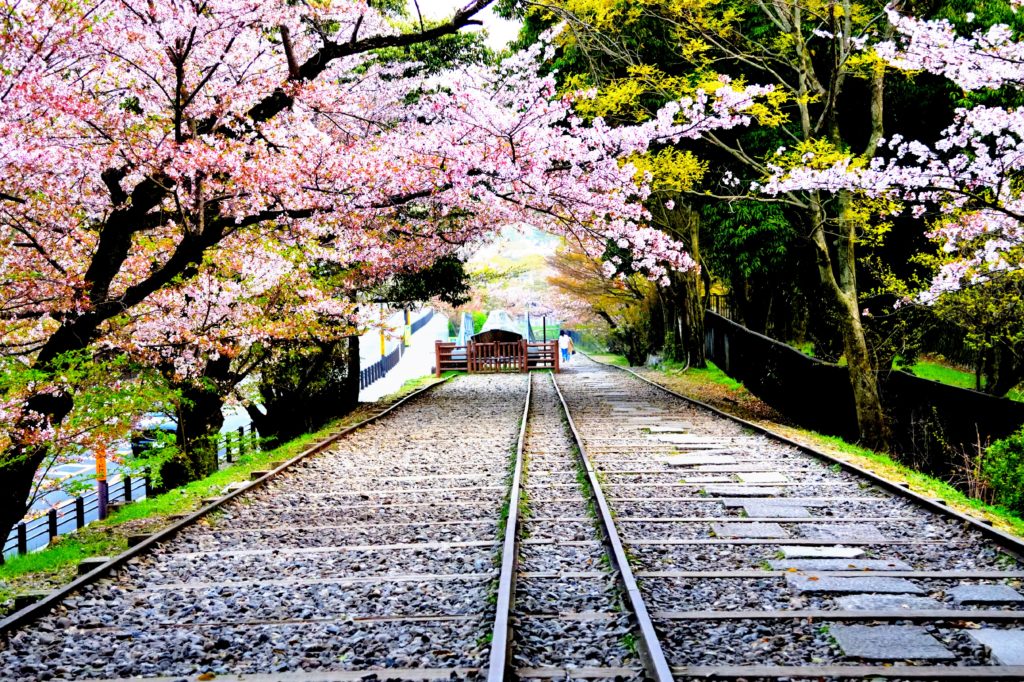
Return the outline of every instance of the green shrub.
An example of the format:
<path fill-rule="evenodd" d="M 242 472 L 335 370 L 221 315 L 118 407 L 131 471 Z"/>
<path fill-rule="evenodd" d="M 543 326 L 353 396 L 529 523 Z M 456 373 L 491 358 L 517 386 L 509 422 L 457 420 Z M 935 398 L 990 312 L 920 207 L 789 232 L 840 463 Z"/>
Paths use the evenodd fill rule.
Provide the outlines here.
<path fill-rule="evenodd" d="M 473 319 L 474 329 L 474 334 L 480 333 L 488 317 L 488 312 L 480 311 L 472 311 L 471 314 Z"/>
<path fill-rule="evenodd" d="M 986 450 L 981 463 L 981 474 L 987 485 L 992 489 L 994 502 L 1017 512 L 1024 512 L 1024 426 L 1017 432 L 1006 438 L 992 443 Z"/>

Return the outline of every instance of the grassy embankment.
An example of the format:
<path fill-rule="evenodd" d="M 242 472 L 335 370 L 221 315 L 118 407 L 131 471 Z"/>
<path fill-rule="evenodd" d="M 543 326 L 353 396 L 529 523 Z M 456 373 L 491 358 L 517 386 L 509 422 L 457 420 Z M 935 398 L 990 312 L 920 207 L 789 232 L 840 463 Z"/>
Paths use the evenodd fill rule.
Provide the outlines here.
<path fill-rule="evenodd" d="M 221 496 L 228 484 L 250 480 L 250 472 L 266 470 L 271 462 L 287 461 L 334 432 L 346 428 L 372 416 L 403 397 L 433 381 L 433 375 L 404 383 L 399 391 L 373 403 L 361 404 L 350 414 L 333 422 L 317 432 L 304 435 L 269 451 L 250 453 L 239 458 L 231 465 L 206 478 L 157 496 L 134 502 L 117 510 L 105 520 L 92 523 L 76 532 L 61 536 L 45 549 L 20 556 L 12 557 L 0 567 L 0 615 L 11 610 L 15 594 L 53 589 L 74 579 L 77 573 L 77 565 L 82 559 L 98 556 L 113 556 L 127 550 L 128 536 L 156 532 L 171 524 L 170 516 L 194 511 L 201 506 L 203 499 Z"/>
<path fill-rule="evenodd" d="M 940 358 L 924 357 L 913 365 L 904 369 L 919 377 L 960 388 L 975 389 L 976 384 L 974 372 L 963 370 L 943 362 Z M 1005 397 L 1014 401 L 1024 402 L 1024 391 L 1020 386 L 1009 392 Z"/>
<path fill-rule="evenodd" d="M 767 428 L 791 439 L 868 470 L 891 481 L 908 484 L 910 489 L 926 496 L 945 500 L 950 507 L 989 521 L 998 528 L 1024 537 L 1024 518 L 1003 507 L 992 505 L 970 497 L 943 481 L 916 471 L 896 461 L 886 454 L 873 451 L 840 439 L 797 427 L 744 388 L 740 383 L 728 377 L 710 362 L 708 369 L 691 369 L 681 372 L 679 367 L 670 365 L 657 368 L 633 368 L 640 374 L 675 391 Z M 602 354 L 591 356 L 598 360 L 621 366 L 628 366 L 625 358 L 619 355 Z"/>
<path fill-rule="evenodd" d="M 952 386 L 974 390 L 976 389 L 976 378 L 974 372 L 963 369 L 945 361 L 941 356 L 923 355 L 911 366 L 900 366 L 898 357 L 897 364 L 898 368 L 919 377 Z M 1007 393 L 1006 398 L 1024 403 L 1024 386 L 1019 386 Z M 812 342 L 794 343 L 789 344 L 794 348 L 814 358 Z M 845 358 L 840 358 L 839 365 L 845 365 Z"/>

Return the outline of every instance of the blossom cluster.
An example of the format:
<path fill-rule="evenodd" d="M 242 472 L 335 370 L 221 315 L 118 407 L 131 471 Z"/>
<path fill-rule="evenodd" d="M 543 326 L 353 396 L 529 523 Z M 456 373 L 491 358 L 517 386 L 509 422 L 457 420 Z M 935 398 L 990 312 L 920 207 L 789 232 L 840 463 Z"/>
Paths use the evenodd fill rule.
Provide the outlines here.
<path fill-rule="evenodd" d="M 765 89 L 722 82 L 720 89 L 669 105 L 653 121 L 635 126 L 586 125 L 574 112 L 574 99 L 557 94 L 553 75 L 541 73 L 541 62 L 551 55 L 550 36 L 495 67 L 469 66 L 431 76 L 351 47 L 397 35 L 385 17 L 362 0 L 211 0 L 200 4 L 170 0 L 0 1 L 0 331 L 5 353 L 32 368 L 36 357 L 74 336 L 85 349 L 126 353 L 145 365 L 170 367 L 177 378 L 196 375 L 208 358 L 329 328 L 347 334 L 360 328 L 354 292 L 399 272 L 406 272 L 483 239 L 504 225 L 526 222 L 557 234 L 572 235 L 597 254 L 610 239 L 633 252 L 635 266 L 654 278 L 695 265 L 680 244 L 648 226 L 643 201 L 650 191 L 627 158 L 651 146 L 749 122 L 744 112 Z M 74 394 L 73 388 L 52 375 L 49 387 L 25 383 L 23 393 L 7 392 L 1 418 L 10 438 L 27 445 L 25 398 L 44 390 Z"/>

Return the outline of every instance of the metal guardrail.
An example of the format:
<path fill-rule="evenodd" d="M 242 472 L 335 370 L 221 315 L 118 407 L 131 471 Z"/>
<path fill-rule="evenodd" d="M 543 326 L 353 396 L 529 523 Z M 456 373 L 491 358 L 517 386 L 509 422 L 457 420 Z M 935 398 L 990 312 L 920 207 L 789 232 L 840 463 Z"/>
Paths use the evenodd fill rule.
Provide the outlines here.
<path fill-rule="evenodd" d="M 400 344 L 394 350 L 379 360 L 368 367 L 360 371 L 360 390 L 364 389 L 383 377 L 398 364 L 404 352 L 404 344 Z"/>
<path fill-rule="evenodd" d="M 400 343 L 395 349 L 368 367 L 360 371 L 360 390 L 364 389 L 385 376 L 398 364 L 404 354 L 404 343 Z M 414 334 L 424 327 L 433 317 L 434 312 L 431 308 L 423 316 L 410 325 L 410 333 Z"/>
<path fill-rule="evenodd" d="M 75 531 L 100 518 L 99 510 L 100 502 L 98 490 L 93 490 L 60 503 L 48 510 L 46 514 L 27 521 L 21 521 L 11 532 L 3 548 L 4 557 L 15 554 L 25 554 L 30 551 L 44 547 L 57 537 Z M 109 502 L 128 502 L 148 496 L 148 478 L 125 475 L 110 485 L 108 492 Z"/>
<path fill-rule="evenodd" d="M 151 493 L 149 477 L 122 474 L 119 480 L 113 481 L 108 487 L 106 504 L 101 503 L 99 490 L 95 488 L 82 494 L 56 504 L 44 514 L 35 518 L 19 522 L 8 536 L 2 551 L 4 557 L 26 554 L 45 547 L 56 538 L 80 529 L 92 522 L 104 518 L 101 508 L 113 503 L 128 503 L 148 497 Z M 221 464 L 229 464 L 247 453 L 259 450 L 259 438 L 256 430 L 249 425 L 219 435 L 217 445 L 218 459 Z"/>

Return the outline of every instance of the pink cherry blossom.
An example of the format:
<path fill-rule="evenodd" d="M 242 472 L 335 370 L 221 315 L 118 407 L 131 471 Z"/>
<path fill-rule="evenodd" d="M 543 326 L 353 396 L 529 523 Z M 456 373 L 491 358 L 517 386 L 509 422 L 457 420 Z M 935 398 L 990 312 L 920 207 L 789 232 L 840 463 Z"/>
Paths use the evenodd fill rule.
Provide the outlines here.
<path fill-rule="evenodd" d="M 550 36 L 495 67 L 471 66 L 427 78 L 409 64 L 381 64 L 370 49 L 399 39 L 388 19 L 362 0 L 212 0 L 199 4 L 173 0 L 0 1 L 0 323 L 7 367 L 41 375 L 7 390 L 0 405 L 0 447 L 23 451 L 56 436 L 69 408 L 34 414 L 25 401 L 44 395 L 75 396 L 76 388 L 52 370 L 53 360 L 65 352 L 124 353 L 147 365 L 172 366 L 178 377 L 190 377 L 210 357 L 235 354 L 255 343 L 274 343 L 332 324 L 344 333 L 360 327 L 356 292 L 397 272 L 422 267 L 460 247 L 481 242 L 504 225 L 526 222 L 577 240 L 595 255 L 612 239 L 632 252 L 634 266 L 657 280 L 673 270 L 696 267 L 681 245 L 649 225 L 643 202 L 651 192 L 628 158 L 656 144 L 748 124 L 744 111 L 769 89 L 728 83 L 665 107 L 654 119 L 641 125 L 613 127 L 600 120 L 586 126 L 574 111 L 575 97 L 558 95 L 553 74 L 542 75 L 540 63 L 552 55 Z M 326 285 L 318 271 L 349 272 L 346 282 Z M 463 22 L 487 3 L 477 0 L 455 17 Z"/>

